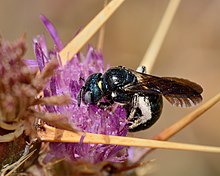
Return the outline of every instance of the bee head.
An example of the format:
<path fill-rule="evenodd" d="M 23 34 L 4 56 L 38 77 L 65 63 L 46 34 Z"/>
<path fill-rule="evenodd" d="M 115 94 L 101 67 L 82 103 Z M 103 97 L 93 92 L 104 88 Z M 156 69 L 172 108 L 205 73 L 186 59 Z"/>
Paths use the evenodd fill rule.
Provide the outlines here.
<path fill-rule="evenodd" d="M 82 100 L 84 104 L 97 104 L 99 100 L 101 100 L 103 94 L 101 85 L 102 81 L 102 74 L 100 73 L 97 73 L 90 75 L 85 82 L 85 84 L 80 90 L 80 92 L 78 96 L 78 106 L 80 106 L 81 100 Z"/>

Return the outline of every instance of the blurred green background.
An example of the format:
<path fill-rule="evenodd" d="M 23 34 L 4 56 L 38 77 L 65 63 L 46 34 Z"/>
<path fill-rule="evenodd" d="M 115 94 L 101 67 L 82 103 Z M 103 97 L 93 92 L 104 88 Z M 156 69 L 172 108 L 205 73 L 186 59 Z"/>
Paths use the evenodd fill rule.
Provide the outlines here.
<path fill-rule="evenodd" d="M 186 78 L 201 84 L 204 89 L 204 102 L 218 93 L 220 89 L 220 17 L 220 0 L 183 0 L 178 9 L 176 15 L 159 54 L 152 73 L 161 76 L 173 76 Z M 34 58 L 32 47 L 32 38 L 38 34 L 42 33 L 47 36 L 49 46 L 53 47 L 52 42 L 42 24 L 39 18 L 40 13 L 46 15 L 53 23 L 56 27 L 63 42 L 66 43 L 70 41 L 77 31 L 85 26 L 103 7 L 103 0 L 40 0 L 36 1 L 32 0 L 0 0 L 0 34 L 2 38 L 10 40 L 16 40 L 24 31 L 27 35 L 27 39 L 28 51 L 26 55 L 27 58 Z M 126 0 L 125 2 L 111 18 L 106 24 L 105 37 L 103 51 L 105 62 L 113 66 L 122 65 L 135 69 L 139 64 L 145 53 L 162 17 L 169 0 Z M 175 175 L 184 176 L 186 175 L 191 176 L 197 175 L 204 176 L 210 175 L 215 176 L 220 175 L 220 155 L 196 152 L 157 150 L 150 154 L 147 159 L 157 159 L 153 164 L 157 165 L 157 171 L 147 175 L 164 176 L 171 176 Z M 219 103 L 193 123 L 173 137 L 171 141 L 208 145 L 220 146 L 220 109 L 220 103 Z M 150 129 L 131 135 L 139 137 L 150 138 L 196 108 L 190 108 L 186 109 L 173 107 L 165 101 L 163 113 L 159 121 Z M 98 35 L 95 35 L 89 43 L 96 46 Z"/>

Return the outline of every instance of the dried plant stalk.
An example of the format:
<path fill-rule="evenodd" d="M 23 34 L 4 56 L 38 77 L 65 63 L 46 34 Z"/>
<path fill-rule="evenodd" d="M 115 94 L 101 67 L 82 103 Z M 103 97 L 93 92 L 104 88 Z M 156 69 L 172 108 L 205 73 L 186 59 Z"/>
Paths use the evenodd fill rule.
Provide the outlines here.
<path fill-rule="evenodd" d="M 218 94 L 205 103 L 189 114 L 184 117 L 183 118 L 172 125 L 164 130 L 160 133 L 154 137 L 152 138 L 155 140 L 160 140 L 164 141 L 167 140 L 176 134 L 185 127 L 191 123 L 199 117 L 209 109 L 213 107 L 216 103 L 220 101 L 220 93 L 218 93 Z M 146 149 L 145 153 L 136 161 L 139 162 L 146 157 L 146 155 L 152 151 L 154 149 Z"/>
<path fill-rule="evenodd" d="M 105 25 L 103 25 L 100 30 L 99 33 L 98 41 L 97 46 L 97 50 L 101 51 L 103 49 L 104 41 L 105 29 Z M 104 8 L 105 8 L 107 4 L 107 0 L 105 0 L 104 3 Z"/>
<path fill-rule="evenodd" d="M 140 66 L 146 66 L 149 73 L 151 73 L 152 69 L 158 54 L 162 44 L 164 40 L 169 28 L 174 17 L 176 11 L 180 3 L 180 0 L 170 0 L 164 15 L 154 36 L 142 60 L 140 64 Z"/>
<path fill-rule="evenodd" d="M 1 170 L 1 175 L 5 176 L 9 176 L 13 174 L 13 172 L 14 172 L 25 162 L 35 153 L 36 149 L 35 150 L 31 152 L 25 156 L 23 156 L 16 162 L 12 164 Z"/>
<path fill-rule="evenodd" d="M 171 126 L 160 133 L 154 137 L 154 139 L 159 140 L 166 140 L 168 139 L 177 133 L 182 129 L 191 123 L 199 117 L 209 109 L 215 105 L 219 100 L 220 102 L 220 93 L 218 93 L 218 94 L 208 101 L 199 107 L 194 111 L 187 115 L 177 122 Z"/>
<path fill-rule="evenodd" d="M 94 19 L 90 21 L 88 25 L 70 42 L 69 42 L 63 50 L 59 52 L 61 59 L 62 63 L 64 64 L 74 56 L 85 44 L 97 31 L 97 30 L 101 28 L 102 26 L 108 19 L 117 9 L 124 1 L 125 0 L 112 0 Z"/>
<path fill-rule="evenodd" d="M 220 153 L 220 147 L 214 147 L 197 145 L 178 143 L 153 140 L 136 138 L 128 137 L 115 136 L 98 134 L 86 133 L 75 133 L 70 131 L 57 129 L 52 127 L 48 126 L 45 125 L 45 131 L 39 131 L 38 134 L 40 138 L 42 141 L 53 142 L 71 142 L 73 143 L 80 142 L 82 137 L 83 137 L 83 143 L 100 144 L 109 144 L 114 145 L 129 146 L 142 147 L 155 148 L 166 149 L 185 150 L 196 151 L 207 152 Z"/>

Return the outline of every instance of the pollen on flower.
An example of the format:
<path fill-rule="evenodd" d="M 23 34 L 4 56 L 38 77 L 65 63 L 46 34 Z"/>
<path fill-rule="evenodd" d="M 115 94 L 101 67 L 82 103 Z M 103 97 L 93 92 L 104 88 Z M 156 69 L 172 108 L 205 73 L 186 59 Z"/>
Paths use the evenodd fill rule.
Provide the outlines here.
<path fill-rule="evenodd" d="M 68 119 L 69 123 L 75 126 L 81 131 L 101 134 L 122 136 L 126 136 L 128 131 L 126 117 L 126 112 L 120 105 L 113 110 L 105 110 L 101 109 L 94 105 L 89 106 L 82 104 L 79 108 L 78 106 L 77 99 L 80 89 L 83 85 L 85 79 L 90 75 L 97 72 L 104 73 L 104 62 L 102 54 L 95 50 L 93 47 L 89 46 L 88 51 L 86 55 L 79 53 L 76 55 L 64 66 L 60 65 L 48 83 L 44 90 L 44 96 L 48 97 L 56 95 L 60 95 L 67 94 L 71 96 L 72 100 L 71 104 L 64 106 L 54 106 L 48 105 L 44 106 L 44 111 L 53 113 L 64 114 L 69 117 Z M 91 163 L 96 163 L 104 161 L 121 162 L 127 160 L 127 148 L 121 146 L 97 144 L 83 144 L 82 142 L 73 144 L 65 143 L 50 143 L 50 152 L 45 159 L 46 162 L 59 158 L 65 158 L 74 161 L 81 161 Z M 43 71 L 45 66 L 53 58 L 59 59 L 59 52 L 62 47 L 62 43 L 59 38 L 55 29 L 46 17 L 41 17 L 50 34 L 54 40 L 55 46 L 53 51 L 49 51 L 46 47 L 46 42 L 44 36 L 40 35 L 34 39 L 34 49 L 35 51 L 37 64 L 41 71 Z"/>

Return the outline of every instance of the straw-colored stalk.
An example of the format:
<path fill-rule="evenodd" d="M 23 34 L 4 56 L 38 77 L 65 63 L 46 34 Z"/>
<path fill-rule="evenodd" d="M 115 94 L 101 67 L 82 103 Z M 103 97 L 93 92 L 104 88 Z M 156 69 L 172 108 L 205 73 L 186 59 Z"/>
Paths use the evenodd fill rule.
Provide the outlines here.
<path fill-rule="evenodd" d="M 152 138 L 155 140 L 158 140 L 163 141 L 167 140 L 176 134 L 185 127 L 192 123 L 195 120 L 200 117 L 201 117 L 201 115 L 211 108 L 217 103 L 220 101 L 220 93 L 218 93 L 218 94 L 202 105 L 192 112 L 185 116 L 175 123 L 161 132 Z M 154 149 L 146 149 L 145 153 L 138 159 L 137 160 L 136 162 L 139 162 L 144 159 L 146 155 L 152 151 Z"/>
<path fill-rule="evenodd" d="M 9 165 L 1 170 L 1 175 L 4 176 L 9 176 L 15 172 L 17 168 L 18 168 L 28 160 L 36 151 L 36 149 L 34 150 L 28 154 L 24 156 L 22 156 L 19 160 L 14 163 L 10 165 Z"/>
<path fill-rule="evenodd" d="M 214 147 L 197 145 L 187 144 L 172 142 L 159 141 L 155 140 L 127 137 L 115 136 L 98 134 L 88 133 L 77 133 L 65 130 L 63 130 L 57 129 L 46 125 L 44 126 L 45 130 L 39 131 L 38 134 L 42 141 L 51 142 L 63 142 L 61 143 L 67 142 L 76 143 L 80 142 L 81 138 L 83 138 L 83 143 L 98 144 L 107 144 L 114 145 L 129 146 L 140 147 L 155 148 L 166 149 L 185 150 L 196 151 L 207 152 L 220 153 L 220 147 Z"/>
<path fill-rule="evenodd" d="M 105 29 L 105 24 L 104 24 L 99 31 L 99 33 L 97 45 L 97 49 L 98 51 L 102 51 L 104 43 Z M 107 0 L 105 0 L 104 3 L 104 8 L 105 8 L 107 4 Z"/>
<path fill-rule="evenodd" d="M 167 33 L 170 27 L 172 21 L 174 17 L 181 0 L 170 0 L 168 4 L 167 8 L 160 23 L 154 36 L 140 64 L 140 66 L 146 66 L 147 68 L 148 73 L 151 73 L 153 67 L 156 60 L 158 54 L 163 43 Z"/>
<path fill-rule="evenodd" d="M 199 117 L 209 109 L 214 106 L 214 105 L 220 101 L 220 93 L 218 93 L 218 94 L 205 103 L 189 114 L 182 118 L 178 121 L 154 137 L 154 139 L 159 140 L 167 140 L 171 137 L 173 136 L 181 130 Z"/>
<path fill-rule="evenodd" d="M 91 20 L 87 26 L 71 41 L 67 44 L 65 48 L 59 53 L 61 58 L 62 63 L 65 65 L 65 63 L 73 57 L 86 43 L 103 25 L 120 6 L 124 1 L 125 0 L 113 0 L 108 4 L 107 4 L 105 8 L 99 13 L 97 15 L 93 20 Z"/>

